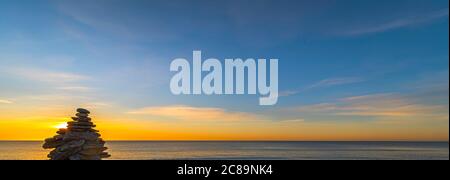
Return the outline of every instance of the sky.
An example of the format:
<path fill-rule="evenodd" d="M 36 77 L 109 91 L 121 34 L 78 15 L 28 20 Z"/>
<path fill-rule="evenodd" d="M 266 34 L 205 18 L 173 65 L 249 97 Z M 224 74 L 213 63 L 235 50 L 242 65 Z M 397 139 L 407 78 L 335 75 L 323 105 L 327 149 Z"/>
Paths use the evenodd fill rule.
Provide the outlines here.
<path fill-rule="evenodd" d="M 343 1 L 331 0 L 240 0 L 219 1 L 195 0 L 190 1 L 136 0 L 125 1 L 119 0 L 0 0 L 0 140 L 40 140 L 50 136 L 75 113 L 76 107 L 85 107 L 92 111 L 94 121 L 105 140 L 393 140 L 448 141 L 449 133 L 449 6 L 447 0 L 347 0 Z M 175 57 L 191 60 L 193 50 L 201 50 L 204 58 L 216 58 L 222 61 L 227 58 L 279 58 L 279 86 L 280 96 L 275 106 L 259 106 L 259 95 L 192 95 L 176 96 L 171 93 L 169 83 L 174 73 L 169 70 L 170 64 Z"/>

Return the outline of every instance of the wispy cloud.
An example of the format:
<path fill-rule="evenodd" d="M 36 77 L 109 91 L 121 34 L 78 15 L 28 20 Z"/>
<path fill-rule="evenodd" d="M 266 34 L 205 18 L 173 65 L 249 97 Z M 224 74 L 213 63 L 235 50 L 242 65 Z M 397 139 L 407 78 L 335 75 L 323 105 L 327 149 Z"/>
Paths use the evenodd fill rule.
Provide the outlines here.
<path fill-rule="evenodd" d="M 360 27 L 355 27 L 350 30 L 339 32 L 338 34 L 346 36 L 358 36 L 368 34 L 378 33 L 400 28 L 417 25 L 423 24 L 440 18 L 448 17 L 449 13 L 449 9 L 443 9 L 438 11 L 437 11 L 426 14 L 419 15 L 411 17 L 408 17 L 396 19 L 382 23 L 376 24 L 370 25 L 372 26 Z"/>
<path fill-rule="evenodd" d="M 56 94 L 52 93 L 53 94 L 45 94 L 31 95 L 27 95 L 20 98 L 22 98 L 29 101 L 38 101 L 61 102 L 69 102 L 75 100 L 82 100 L 84 101 L 90 99 L 89 97 L 84 96 L 80 95 L 68 94 L 64 93 L 60 93 Z"/>
<path fill-rule="evenodd" d="M 365 81 L 363 80 L 365 79 L 354 77 L 344 77 L 342 78 L 331 78 L 322 80 L 308 87 L 308 89 L 317 88 L 327 87 L 341 85 L 357 83 Z"/>
<path fill-rule="evenodd" d="M 83 92 L 88 92 L 93 90 L 94 89 L 89 87 L 83 86 L 65 86 L 63 87 L 59 87 L 56 89 L 66 91 Z"/>
<path fill-rule="evenodd" d="M 257 120 L 261 118 L 256 115 L 250 113 L 238 112 L 234 112 L 228 111 L 224 109 L 219 108 L 201 107 L 196 107 L 181 105 L 177 105 L 173 106 L 169 106 L 147 107 L 135 110 L 128 112 L 129 114 L 142 115 L 147 115 L 166 118 L 170 119 L 190 121 L 242 121 Z"/>
<path fill-rule="evenodd" d="M 403 98 L 392 95 L 377 95 L 361 96 L 346 98 L 344 101 L 344 105 L 340 106 L 346 108 L 345 110 L 335 113 L 338 115 L 361 116 L 393 116 L 391 117 L 400 116 L 423 116 L 434 115 L 440 112 L 446 108 L 440 105 L 428 105 L 419 103 L 415 103 Z"/>
<path fill-rule="evenodd" d="M 343 98 L 340 99 L 340 101 L 348 102 L 355 101 L 361 101 L 369 99 L 388 99 L 388 98 L 393 96 L 395 94 L 391 93 L 380 93 L 376 94 L 372 94 L 356 96 L 352 96 Z"/>
<path fill-rule="evenodd" d="M 0 99 L 0 104 L 12 104 L 13 102 L 9 100 Z"/>
<path fill-rule="evenodd" d="M 281 91 L 279 94 L 280 97 L 285 97 L 297 94 L 301 92 L 301 90 L 288 90 L 284 91 Z"/>
<path fill-rule="evenodd" d="M 61 83 L 73 82 L 88 79 L 88 77 L 86 76 L 73 73 L 63 72 L 50 71 L 50 70 L 35 68 L 30 68 L 18 67 L 16 68 L 12 67 L 14 68 L 5 69 L 6 72 L 17 76 L 32 80 L 44 82 Z"/>
<path fill-rule="evenodd" d="M 448 106 L 421 103 L 398 94 L 372 94 L 368 95 L 348 97 L 340 99 L 335 102 L 329 103 L 324 103 L 302 106 L 291 109 L 298 113 L 308 113 L 335 116 L 347 116 L 370 117 L 409 117 L 413 118 L 422 117 L 443 117 L 444 115 L 448 115 Z"/>
<path fill-rule="evenodd" d="M 280 96 L 289 96 L 297 94 L 303 92 L 313 89 L 320 88 L 325 88 L 335 86 L 350 84 L 358 83 L 366 81 L 362 78 L 354 77 L 340 77 L 338 78 L 332 78 L 324 79 L 305 88 L 296 90 L 292 90 L 282 91 L 280 94 Z"/>
<path fill-rule="evenodd" d="M 302 106 L 291 108 L 290 109 L 296 112 L 303 113 L 315 113 L 332 112 L 337 110 L 340 108 L 334 103 L 318 103 L 320 104 L 315 104 Z"/>

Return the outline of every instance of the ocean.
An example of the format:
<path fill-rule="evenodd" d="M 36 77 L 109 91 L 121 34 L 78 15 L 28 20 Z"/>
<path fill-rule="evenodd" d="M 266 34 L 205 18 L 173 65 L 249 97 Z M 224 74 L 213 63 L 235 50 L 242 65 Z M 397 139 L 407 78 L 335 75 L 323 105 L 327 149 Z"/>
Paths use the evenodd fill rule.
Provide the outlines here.
<path fill-rule="evenodd" d="M 449 142 L 221 142 L 215 142 L 211 141 L 203 142 L 179 141 L 110 141 L 105 145 L 109 148 L 108 152 L 112 155 L 111 160 L 175 160 L 179 159 L 184 160 L 338 160 L 342 159 L 359 160 L 449 160 Z M 0 141 L 0 160 L 40 160 L 47 159 L 45 155 L 50 151 L 41 148 L 42 142 L 34 141 Z"/>

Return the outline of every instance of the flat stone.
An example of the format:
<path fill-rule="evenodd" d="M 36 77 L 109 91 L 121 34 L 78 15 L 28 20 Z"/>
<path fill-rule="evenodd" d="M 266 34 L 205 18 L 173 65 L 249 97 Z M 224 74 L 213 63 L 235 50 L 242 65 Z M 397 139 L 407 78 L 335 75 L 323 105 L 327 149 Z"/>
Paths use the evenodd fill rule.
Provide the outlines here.
<path fill-rule="evenodd" d="M 91 129 L 94 127 L 92 126 L 78 125 L 70 125 L 66 128 L 71 129 L 71 128 L 74 129 L 72 128 L 86 129 Z"/>
<path fill-rule="evenodd" d="M 77 113 L 76 116 L 79 117 L 85 118 L 88 117 L 88 114 L 82 113 Z"/>
<path fill-rule="evenodd" d="M 70 129 L 71 132 L 77 132 L 81 133 L 85 132 L 89 132 L 88 129 Z"/>
<path fill-rule="evenodd" d="M 47 142 L 54 142 L 57 140 L 54 138 L 47 138 L 44 140 L 47 144 Z"/>
<path fill-rule="evenodd" d="M 66 132 L 67 134 L 67 129 L 63 128 L 59 129 L 57 132 L 57 134 L 64 135 Z"/>
<path fill-rule="evenodd" d="M 90 114 L 90 111 L 87 110 L 83 108 L 78 108 L 76 111 L 79 113 Z"/>
<path fill-rule="evenodd" d="M 76 140 L 66 143 L 63 145 L 59 147 L 58 146 L 58 151 L 62 152 L 72 149 L 81 147 L 85 144 L 85 140 L 81 139 L 82 140 Z"/>
<path fill-rule="evenodd" d="M 91 121 L 91 118 L 89 117 L 70 117 L 75 121 L 80 121 L 87 122 Z"/>
<path fill-rule="evenodd" d="M 86 144 L 95 144 L 99 146 L 97 147 L 103 147 L 105 143 L 105 141 L 104 141 L 100 138 L 96 139 L 98 140 L 92 141 L 86 141 Z"/>
<path fill-rule="evenodd" d="M 90 129 L 93 127 L 91 126 L 85 126 L 75 125 L 72 125 L 68 126 L 68 129 Z"/>
<path fill-rule="evenodd" d="M 81 126 L 86 126 L 95 127 L 95 125 L 91 122 L 86 122 L 72 121 L 74 122 L 70 122 L 66 123 L 70 126 L 72 125 Z"/>
<path fill-rule="evenodd" d="M 96 148 L 86 149 L 82 149 L 84 150 L 80 151 L 80 154 L 85 155 L 98 155 L 102 153 L 104 151 L 108 149 L 106 147 L 102 147 L 100 148 Z"/>
<path fill-rule="evenodd" d="M 63 140 L 66 141 L 76 140 L 83 139 L 87 141 L 97 141 L 100 136 L 100 134 L 91 132 L 69 132 L 64 136 Z"/>
<path fill-rule="evenodd" d="M 99 130 L 93 129 L 89 129 L 88 131 L 90 132 L 97 133 L 99 132 Z"/>
<path fill-rule="evenodd" d="M 56 148 L 64 144 L 64 141 L 61 140 L 61 141 L 48 142 L 44 143 L 43 148 L 45 149 L 49 149 Z"/>
<path fill-rule="evenodd" d="M 60 135 L 57 135 L 53 137 L 55 140 L 55 141 L 60 140 L 64 138 L 64 135 L 58 134 Z"/>
<path fill-rule="evenodd" d="M 87 117 L 79 117 L 79 119 L 78 117 L 76 121 L 81 122 L 91 122 L 91 118 Z"/>

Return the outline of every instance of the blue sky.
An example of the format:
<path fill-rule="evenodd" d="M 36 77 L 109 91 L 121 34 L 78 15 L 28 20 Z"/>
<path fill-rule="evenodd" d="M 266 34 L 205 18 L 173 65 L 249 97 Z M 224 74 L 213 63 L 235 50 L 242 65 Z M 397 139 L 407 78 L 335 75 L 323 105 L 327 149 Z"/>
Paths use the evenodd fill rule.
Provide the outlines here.
<path fill-rule="evenodd" d="M 95 0 L 60 1 L 46 0 L 0 0 L 0 100 L 13 104 L 25 101 L 36 104 L 77 106 L 87 104 L 119 112 L 152 107 L 180 105 L 192 107 L 213 107 L 232 112 L 241 112 L 267 115 L 273 120 L 303 119 L 314 121 L 330 121 L 359 119 L 370 120 L 376 115 L 361 115 L 338 117 L 334 113 L 348 113 L 344 108 L 356 103 L 342 100 L 351 97 L 361 97 L 390 100 L 401 99 L 400 106 L 415 105 L 421 110 L 436 106 L 448 108 L 449 24 L 447 0 L 362 0 L 274 1 L 265 0 L 251 1 L 209 1 L 197 0 L 191 1 Z M 191 59 L 193 50 L 202 50 L 204 57 L 227 58 L 279 58 L 279 91 L 283 94 L 276 106 L 264 107 L 258 105 L 258 96 L 175 96 L 170 93 L 169 81 L 173 74 L 169 70 L 169 64 L 174 58 L 183 57 Z M 315 107 L 330 107 L 333 115 L 328 112 L 319 113 L 288 110 Z M 440 113 L 446 116 L 448 125 L 448 111 L 440 109 Z"/>

